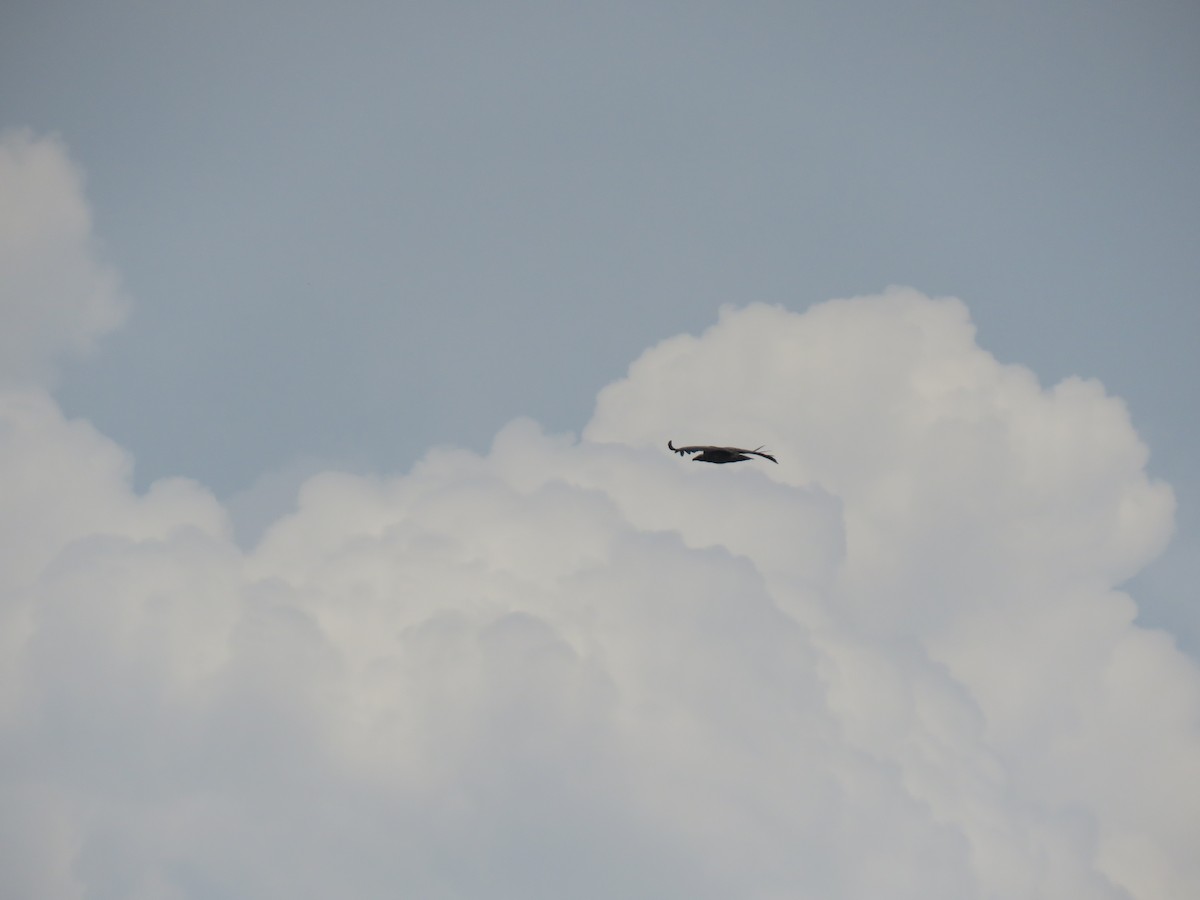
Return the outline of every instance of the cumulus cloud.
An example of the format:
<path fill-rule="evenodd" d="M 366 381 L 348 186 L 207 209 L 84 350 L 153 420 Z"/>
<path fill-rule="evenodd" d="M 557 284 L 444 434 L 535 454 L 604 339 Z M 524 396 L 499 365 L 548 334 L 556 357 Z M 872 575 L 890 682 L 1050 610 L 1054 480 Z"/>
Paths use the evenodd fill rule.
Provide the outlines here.
<path fill-rule="evenodd" d="M 115 328 L 124 317 L 127 305 L 114 270 L 102 260 L 92 229 L 90 214 L 82 192 L 81 177 L 59 140 L 36 136 L 26 129 L 0 133 L 0 305 L 3 327 L 0 331 L 0 384 L 48 382 L 61 361 L 89 352 L 97 339 Z"/>
<path fill-rule="evenodd" d="M 163 898 L 385 896 L 501 898 L 1187 898 L 1200 876 L 1192 845 L 1200 826 L 1200 673 L 1164 634 L 1140 629 L 1120 584 L 1160 550 L 1171 532 L 1172 493 L 1145 476 L 1146 453 L 1120 403 L 1095 383 L 1073 379 L 1050 388 L 979 349 L 964 305 L 899 290 L 794 312 L 761 306 L 727 310 L 706 334 L 672 338 L 649 350 L 601 396 L 582 438 L 545 434 L 534 421 L 511 422 L 486 454 L 436 448 L 408 473 L 366 477 L 326 471 L 305 479 L 294 508 L 245 551 L 232 538 L 227 513 L 202 486 L 175 479 L 133 492 L 127 454 L 85 423 L 68 420 L 42 389 L 0 392 L 0 675 L 0 888 L 5 896 Z M 667 453 L 665 441 L 767 443 L 780 465 L 699 466 Z"/>

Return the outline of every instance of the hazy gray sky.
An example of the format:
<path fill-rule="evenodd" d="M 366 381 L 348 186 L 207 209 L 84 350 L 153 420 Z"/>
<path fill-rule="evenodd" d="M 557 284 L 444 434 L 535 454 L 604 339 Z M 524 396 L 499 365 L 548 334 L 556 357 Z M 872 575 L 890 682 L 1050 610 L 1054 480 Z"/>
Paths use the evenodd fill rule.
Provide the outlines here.
<path fill-rule="evenodd" d="M 4 376 L 35 395 L 10 401 L 15 444 L 5 474 L 46 528 L 9 523 L 18 555 L 47 565 L 13 579 L 13 610 L 53 597 L 44 633 L 90 621 L 61 598 L 81 572 L 123 597 L 125 570 L 149 598 L 158 572 L 221 598 L 211 646 L 236 640 L 197 726 L 189 687 L 161 707 L 205 733 L 230 717 L 264 760 L 275 738 L 246 725 L 265 710 L 286 729 L 349 727 L 321 705 L 328 685 L 374 693 L 372 628 L 405 630 L 416 654 L 442 651 L 518 693 L 523 675 L 504 661 L 513 647 L 571 646 L 569 689 L 518 711 L 482 688 L 465 720 L 483 737 L 512 735 L 487 715 L 546 717 L 562 763 L 597 732 L 614 741 L 587 758 L 618 796 L 611 805 L 551 784 L 529 833 L 560 817 L 577 825 L 565 844 L 611 843 L 626 860 L 645 839 L 655 863 L 610 895 L 701 896 L 679 861 L 727 845 L 726 836 L 673 830 L 689 817 L 686 781 L 632 812 L 620 793 L 657 772 L 653 723 L 621 719 L 610 681 L 651 705 L 704 695 L 704 671 L 672 697 L 648 689 L 651 619 L 628 609 L 602 624 L 546 598 L 588 596 L 586 566 L 605 560 L 604 591 L 641 596 L 637 570 L 758 598 L 744 642 L 712 670 L 783 696 L 823 673 L 835 686 L 802 708 L 851 735 L 809 749 L 834 769 L 881 735 L 894 742 L 908 791 L 923 771 L 871 694 L 892 672 L 918 698 L 966 691 L 950 743 L 982 771 L 993 764 L 1031 797 L 1071 765 L 1037 729 L 1065 708 L 1098 711 L 1073 738 L 1099 739 L 1134 720 L 1118 698 L 1065 693 L 1018 721 L 978 634 L 997 629 L 984 600 L 1035 628 L 999 637 L 995 646 L 1021 652 L 1036 635 L 1080 643 L 1078 657 L 1029 669 L 1080 687 L 1099 672 L 1135 672 L 1149 688 L 1179 687 L 1179 718 L 1151 724 L 1191 748 L 1187 719 L 1200 637 L 1200 480 L 1195 463 L 1200 436 L 1200 9 L 1193 2 L 661 3 L 13 3 L 0 12 L 0 131 L 4 131 Z M 1169 897 L 1173 835 L 1126 832 L 1137 802 L 1103 795 L 1097 769 L 1035 813 L 980 799 L 1008 828 L 1034 828 L 1079 865 L 1046 884 Z M 667 440 L 768 442 L 795 467 L 732 481 L 748 504 L 708 481 L 694 511 L 788 524 L 793 500 L 814 547 L 753 550 L 728 531 L 645 509 L 635 495 L 669 471 L 639 455 Z M 77 879 L 114 890 L 130 873 L 104 867 L 106 839 L 146 864 L 145 896 L 228 896 L 233 887 L 272 896 L 217 837 L 193 860 L 154 846 L 155 812 L 134 829 L 78 835 Z M 939 886 L 913 875 L 913 896 L 975 896 L 1016 849 L 970 861 L 936 823 L 952 820 L 971 843 L 988 828 L 925 788 L 914 795 L 937 810 L 911 853 L 951 861 Z M 427 896 L 488 896 L 452 849 L 472 844 L 509 875 L 513 896 L 529 896 L 515 847 L 496 846 L 449 815 L 419 884 Z M 353 765 L 313 775 L 336 798 L 388 777 L 374 754 L 403 745 L 378 697 L 354 720 L 383 730 L 350 739 Z M 10 709 L 73 710 L 111 663 L 135 684 L 162 660 L 126 672 L 117 631 L 77 675 Z M 771 651 L 809 660 L 784 673 L 744 668 L 777 625 L 771 603 L 812 633 Z M 350 668 L 314 679 L 302 702 L 276 696 L 272 673 L 306 671 L 322 640 Z M 502 821 L 520 773 L 475 769 L 471 801 Z M 36 685 L 74 645 L 47 638 L 4 662 Z M 767 896 L 795 875 L 764 846 L 787 835 L 756 820 L 764 869 L 749 896 Z M 416 780 L 465 732 L 443 717 L 403 772 Z M 875 795 L 838 794 L 855 823 L 904 808 L 884 775 Z M 1130 617 L 1168 629 L 1192 659 L 1138 649 L 1110 661 L 1102 648 L 1148 645 Z M 55 860 L 77 797 L 66 790 L 29 859 Z M 718 652 L 727 595 L 713 588 L 711 616 L 678 652 Z M 571 488 L 562 495 L 503 455 L 507 445 L 551 461 Z M 140 636 L 187 632 L 186 603 L 157 619 L 122 606 Z M 730 735 L 729 709 L 698 708 L 664 743 L 684 747 L 691 726 Z M 836 860 L 814 882 L 830 896 L 872 896 Z M 457 612 L 449 624 L 425 607 L 389 610 L 380 598 L 423 590 Z M 219 833 L 220 811 L 191 811 L 174 821 L 173 839 Z M 186 641 L 179 685 L 201 684 L 214 662 Z M 33 863 L 24 877 L 46 896 L 72 896 L 70 883 Z M 567 447 L 518 418 L 627 448 Z M 1098 822 L 1099 850 L 1063 822 L 1077 806 Z M 850 828 L 822 850 L 847 854 L 879 838 Z M 9 787 L 17 809 L 42 808 L 33 777 Z M 420 802 L 372 811 L 404 832 Z M 130 746 L 149 753 L 162 735 L 129 721 Z M 915 288 L 862 306 L 824 301 L 883 292 L 891 284 Z M 409 717 L 446 704 L 401 687 Z M 256 670 L 246 649 L 260 638 L 283 654 Z M 721 858 L 717 885 L 744 886 L 741 862 Z M 685 478 L 658 498 L 681 509 L 696 486 Z M 352 595 L 369 625 L 340 623 L 336 609 Z M 753 768 L 771 748 L 731 746 L 729 756 Z M 372 478 L 317 475 L 291 520 L 301 481 L 335 467 Z M 280 846 L 324 838 L 273 823 Z M 352 873 L 370 887 L 378 860 L 367 848 Z M 164 540 L 162 551 L 104 549 L 112 541 Z M 465 525 L 521 522 L 511 539 Z M 1160 480 L 1175 490 L 1174 539 L 1160 556 L 1172 520 Z M 588 713 L 567 728 L 554 713 L 577 703 Z M 890 376 L 924 381 L 890 394 Z M 222 546 L 188 545 L 180 527 Z M 1112 764 L 1157 764 L 1130 751 Z M 534 764 L 505 744 L 512 765 Z M 911 637 L 930 658 L 907 657 Z M 392 550 L 413 567 L 388 568 Z"/>

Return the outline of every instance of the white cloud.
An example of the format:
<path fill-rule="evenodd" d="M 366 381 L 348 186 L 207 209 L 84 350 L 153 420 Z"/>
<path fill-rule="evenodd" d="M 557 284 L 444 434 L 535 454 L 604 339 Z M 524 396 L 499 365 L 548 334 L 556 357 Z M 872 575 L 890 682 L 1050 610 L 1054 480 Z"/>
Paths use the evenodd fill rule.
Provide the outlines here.
<path fill-rule="evenodd" d="M 35 136 L 26 130 L 0 132 L 0 306 L 4 326 L 0 333 L 0 384 L 44 383 L 52 378 L 59 362 L 89 352 L 97 339 L 115 328 L 123 319 L 128 305 L 120 290 L 115 271 L 101 260 L 82 190 L 81 177 L 59 140 Z"/>
<path fill-rule="evenodd" d="M 963 304 L 895 290 L 885 296 L 827 303 L 800 315 L 761 306 L 727 311 L 705 335 L 663 341 L 604 392 L 580 443 L 517 420 L 502 431 L 486 456 L 440 448 L 405 475 L 371 478 L 324 472 L 305 481 L 293 512 L 273 523 L 251 551 L 237 548 L 225 512 L 201 486 L 173 480 L 133 493 L 125 453 L 35 389 L 8 390 L 0 401 L 1 745 L 0 866 L 2 893 L 46 897 L 440 897 L 1185 898 L 1200 877 L 1191 842 L 1200 828 L 1200 675 L 1166 636 L 1133 626 L 1134 604 L 1116 588 L 1161 549 L 1171 530 L 1171 491 L 1145 478 L 1145 454 L 1120 403 L 1094 383 L 1075 380 L 1044 390 L 1026 369 L 1001 365 L 978 347 Z M 767 443 L 780 465 L 700 466 L 667 453 L 665 441 Z"/>

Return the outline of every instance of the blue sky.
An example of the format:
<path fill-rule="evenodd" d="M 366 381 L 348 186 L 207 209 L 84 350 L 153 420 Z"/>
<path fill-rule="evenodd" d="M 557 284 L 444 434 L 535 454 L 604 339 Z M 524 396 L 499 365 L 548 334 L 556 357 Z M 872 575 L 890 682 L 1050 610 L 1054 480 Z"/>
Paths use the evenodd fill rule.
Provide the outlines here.
<path fill-rule="evenodd" d="M 884 3 L 607 5 L 583 10 L 552 4 L 211 4 L 154 8 L 119 2 L 85 7 L 46 3 L 9 5 L 0 58 L 4 123 L 61 136 L 84 171 L 97 230 L 136 304 L 136 313 L 93 363 L 70 371 L 59 394 L 67 409 L 87 416 L 135 452 L 139 484 L 166 474 L 189 474 L 228 496 L 300 458 L 392 471 L 439 442 L 481 447 L 513 415 L 530 415 L 556 429 L 579 430 L 596 392 L 654 340 L 707 326 L 722 303 L 776 302 L 792 309 L 900 284 L 965 300 L 986 348 L 1052 382 L 1072 373 L 1097 378 L 1127 402 L 1159 473 L 1179 491 L 1181 539 L 1148 589 L 1162 620 L 1184 628 L 1165 593 L 1194 584 L 1200 484 L 1195 474 L 1197 361 L 1200 101 L 1194 46 L 1200 15 L 1187 3 L 928 3 L 915 10 Z"/>
<path fill-rule="evenodd" d="M 245 551 L 273 523 L 299 547 L 285 519 L 305 478 L 332 468 L 384 480 L 445 465 L 470 480 L 457 452 L 485 453 L 524 416 L 549 433 L 569 432 L 639 447 L 708 436 L 681 432 L 692 422 L 755 432 L 721 438 L 793 449 L 794 470 L 777 476 L 796 490 L 823 487 L 846 503 L 848 532 L 885 547 L 884 501 L 858 504 L 857 486 L 823 452 L 869 465 L 874 410 L 897 477 L 922 501 L 949 502 L 885 421 L 890 409 L 841 379 L 842 365 L 861 366 L 864 385 L 915 346 L 949 366 L 999 410 L 1018 396 L 1037 435 L 1062 494 L 1015 447 L 996 456 L 996 485 L 1043 484 L 1070 511 L 1105 508 L 1115 483 L 1142 497 L 1137 450 L 1111 412 L 1123 403 L 1150 455 L 1147 472 L 1175 490 L 1174 539 L 1159 556 L 1164 511 L 1132 515 L 1146 533 L 1113 539 L 1114 568 L 1144 623 L 1165 628 L 1193 658 L 1200 649 L 1200 478 L 1197 473 L 1200 306 L 1200 9 L 1186 2 L 482 4 L 346 3 L 75 4 L 16 0 L 0 14 L 0 125 L 57 145 L 81 174 L 94 255 L 118 274 L 130 311 L 89 357 L 61 367 L 53 402 L 129 455 L 134 493 L 174 497 L 171 476 L 192 479 L 231 515 Z M 804 345 L 823 367 L 767 353 L 769 330 L 795 321 L 746 317 L 766 330 L 724 351 L 721 308 L 819 312 L 803 335 L 827 335 L 831 345 Z M 1047 392 L 1065 378 L 1099 379 L 1112 403 L 1075 384 L 1046 401 L 1064 420 L 1055 432 L 1012 369 L 991 370 L 943 316 L 972 323 L 980 350 L 1033 373 Z M 743 403 L 718 391 L 720 373 L 695 364 L 693 394 L 629 370 L 634 362 L 667 378 L 686 333 L 728 364 Z M 824 301 L 882 293 L 891 284 L 961 301 L 966 321 L 914 300 L 911 322 Z M 970 455 L 961 473 L 947 456 L 947 484 L 968 476 L 994 452 L 974 437 L 950 432 L 946 445 Z M 153 522 L 218 515 L 194 497 L 169 515 L 146 499 Z M 879 568 L 860 578 L 896 577 L 911 589 L 933 571 Z M 376 505 L 316 500 L 370 519 L 396 499 L 390 493 Z M 309 495 L 370 493 L 324 474 Z M 638 529 L 654 515 L 630 513 L 622 485 L 602 485 Z M 1091 409 L 1104 465 L 1085 459 Z M 757 382 L 742 379 L 760 353 L 774 361 Z M 1061 448 L 1082 454 L 1079 494 Z M 872 339 L 874 324 L 897 328 L 895 349 Z M 626 422 L 603 400 L 629 390 Z M 913 534 L 951 539 L 955 529 L 917 525 Z M 845 316 L 845 330 L 817 328 L 824 316 Z M 641 410 L 673 430 L 652 436 Z M 772 387 L 801 372 L 792 395 Z M 294 563 L 255 562 L 278 575 Z M 846 396 L 845 417 L 825 405 Z"/>

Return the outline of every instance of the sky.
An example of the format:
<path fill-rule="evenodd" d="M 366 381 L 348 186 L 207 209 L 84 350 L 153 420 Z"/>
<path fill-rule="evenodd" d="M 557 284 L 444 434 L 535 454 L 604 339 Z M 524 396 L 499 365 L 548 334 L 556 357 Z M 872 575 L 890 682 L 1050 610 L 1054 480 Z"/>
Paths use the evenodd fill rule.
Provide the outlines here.
<path fill-rule="evenodd" d="M 778 4 L 138 4 L 9 3 L 0 15 L 0 703 L 2 893 L 53 898 L 418 897 L 1186 898 L 1195 882 L 1200 743 L 1200 479 L 1196 475 L 1200 246 L 1200 13 L 1189 3 Z M 767 445 L 780 464 L 695 465 L 666 451 L 665 441 Z"/>

